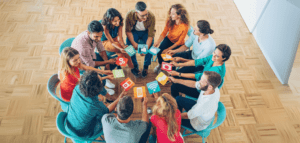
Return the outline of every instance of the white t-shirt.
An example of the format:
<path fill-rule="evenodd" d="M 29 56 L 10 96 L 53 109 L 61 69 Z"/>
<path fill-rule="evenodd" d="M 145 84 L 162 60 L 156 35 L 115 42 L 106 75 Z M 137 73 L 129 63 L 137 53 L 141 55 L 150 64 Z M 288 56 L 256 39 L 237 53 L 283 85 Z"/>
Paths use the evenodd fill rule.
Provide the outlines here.
<path fill-rule="evenodd" d="M 216 88 L 214 93 L 210 95 L 203 95 L 205 91 L 201 91 L 201 92 L 198 99 L 196 104 L 189 110 L 187 114 L 191 124 L 195 130 L 200 131 L 207 128 L 208 126 L 211 122 L 218 108 L 218 104 L 220 97 L 220 92 L 218 88 Z"/>
<path fill-rule="evenodd" d="M 135 27 L 135 29 L 138 31 L 145 31 L 146 30 L 144 24 L 144 22 L 143 21 L 139 22 L 138 19 Z"/>

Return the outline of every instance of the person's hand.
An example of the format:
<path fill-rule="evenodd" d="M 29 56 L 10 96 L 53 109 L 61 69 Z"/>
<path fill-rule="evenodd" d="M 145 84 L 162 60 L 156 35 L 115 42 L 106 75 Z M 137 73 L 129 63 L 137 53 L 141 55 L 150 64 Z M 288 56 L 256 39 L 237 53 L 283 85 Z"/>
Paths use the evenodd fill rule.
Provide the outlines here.
<path fill-rule="evenodd" d="M 154 94 L 150 95 L 156 99 L 158 98 L 158 93 L 152 93 Z"/>
<path fill-rule="evenodd" d="M 184 58 L 180 57 L 174 57 L 173 60 L 175 62 L 180 62 L 184 60 Z"/>
<path fill-rule="evenodd" d="M 121 94 L 120 93 L 119 98 L 121 98 L 125 96 L 126 94 L 127 96 L 127 91 L 123 90 Z"/>
<path fill-rule="evenodd" d="M 160 43 L 156 42 L 153 44 L 153 46 L 158 48 L 158 47 Z"/>
<path fill-rule="evenodd" d="M 123 49 L 120 49 L 120 52 L 126 54 L 128 53 Z"/>
<path fill-rule="evenodd" d="M 170 50 L 166 53 L 168 54 L 172 55 L 171 56 L 175 54 L 176 54 L 175 50 Z"/>
<path fill-rule="evenodd" d="M 169 63 L 176 67 L 178 67 L 179 66 L 177 62 L 172 61 L 172 62 Z"/>
<path fill-rule="evenodd" d="M 132 43 L 133 48 L 136 50 L 138 49 L 138 45 L 135 41 L 134 43 Z"/>
<path fill-rule="evenodd" d="M 175 71 L 170 71 L 168 72 L 170 76 L 179 76 L 179 72 Z"/>
<path fill-rule="evenodd" d="M 141 56 L 145 56 L 145 54 L 140 54 Z"/>
<path fill-rule="evenodd" d="M 174 82 L 172 83 L 177 83 L 177 79 L 173 77 L 169 77 L 169 81 Z"/>
<path fill-rule="evenodd" d="M 110 64 L 115 64 L 116 60 L 116 58 L 112 59 L 109 59 L 108 62 Z"/>
<path fill-rule="evenodd" d="M 162 54 L 166 54 L 169 50 L 170 49 L 166 49 L 162 51 Z"/>
<path fill-rule="evenodd" d="M 113 74 L 111 70 L 102 70 L 102 74 L 109 75 Z"/>
<path fill-rule="evenodd" d="M 112 75 L 107 75 L 106 78 L 112 80 L 114 79 L 114 76 Z"/>
<path fill-rule="evenodd" d="M 147 106 L 148 100 L 148 98 L 147 97 L 143 97 L 142 100 L 144 106 Z"/>

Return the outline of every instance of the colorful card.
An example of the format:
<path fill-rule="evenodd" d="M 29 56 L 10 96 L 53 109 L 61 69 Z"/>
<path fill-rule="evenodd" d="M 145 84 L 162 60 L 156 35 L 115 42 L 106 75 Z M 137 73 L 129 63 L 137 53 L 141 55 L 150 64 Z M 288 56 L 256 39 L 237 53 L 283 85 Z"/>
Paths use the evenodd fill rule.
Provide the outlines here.
<path fill-rule="evenodd" d="M 162 62 L 162 64 L 161 69 L 167 71 L 172 71 L 172 64 L 164 62 Z"/>
<path fill-rule="evenodd" d="M 116 64 L 120 66 L 126 66 L 128 61 L 128 59 L 123 57 L 118 57 L 116 61 Z"/>
<path fill-rule="evenodd" d="M 120 84 L 125 90 L 126 91 L 127 91 L 135 85 L 135 83 L 129 78 L 126 79 L 122 82 Z"/>
<path fill-rule="evenodd" d="M 130 56 L 132 56 L 136 54 L 136 52 L 132 45 L 128 46 L 128 47 L 124 49 L 128 54 Z"/>
<path fill-rule="evenodd" d="M 163 72 L 159 72 L 161 73 L 156 77 L 156 80 L 162 84 L 163 85 L 165 85 L 167 83 L 168 79 L 168 78 Z"/>
<path fill-rule="evenodd" d="M 112 70 L 114 77 L 115 78 L 125 77 L 123 70 L 124 69 L 115 69 L 117 70 Z"/>
<path fill-rule="evenodd" d="M 146 97 L 145 86 L 141 86 L 143 87 L 134 87 L 134 96 L 135 98 L 139 98 Z"/>
<path fill-rule="evenodd" d="M 157 81 L 154 81 L 146 84 L 149 92 L 151 94 L 156 93 L 161 91 L 161 90 Z"/>
<path fill-rule="evenodd" d="M 149 49 L 149 51 L 148 52 L 153 55 L 157 55 L 157 54 L 160 50 L 160 49 L 153 46 Z"/>
<path fill-rule="evenodd" d="M 161 58 L 162 57 L 164 61 L 168 61 L 173 60 L 173 57 L 169 54 L 161 54 Z"/>
<path fill-rule="evenodd" d="M 141 54 L 147 54 L 148 52 L 148 45 L 144 44 L 138 44 L 138 53 Z"/>

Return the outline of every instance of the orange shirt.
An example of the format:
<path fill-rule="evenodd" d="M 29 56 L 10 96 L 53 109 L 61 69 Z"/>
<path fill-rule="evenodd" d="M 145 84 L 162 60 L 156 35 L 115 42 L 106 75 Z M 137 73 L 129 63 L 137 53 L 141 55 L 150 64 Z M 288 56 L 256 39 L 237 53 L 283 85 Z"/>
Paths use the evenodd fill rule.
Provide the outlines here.
<path fill-rule="evenodd" d="M 168 23 L 167 23 L 161 35 L 163 37 L 167 36 L 171 42 L 177 44 L 179 47 L 179 45 L 183 45 L 184 43 L 185 36 L 187 35 L 189 27 L 187 24 L 183 23 L 182 23 L 178 25 L 174 24 L 174 26 L 169 28 Z"/>
<path fill-rule="evenodd" d="M 60 75 L 61 79 L 60 80 L 60 85 L 61 95 L 62 99 L 68 102 L 70 102 L 70 100 L 72 96 L 73 90 L 77 84 L 78 80 L 79 82 L 80 74 L 79 70 L 76 66 L 75 71 L 75 73 L 73 75 L 65 72 L 62 73 L 61 71 Z"/>

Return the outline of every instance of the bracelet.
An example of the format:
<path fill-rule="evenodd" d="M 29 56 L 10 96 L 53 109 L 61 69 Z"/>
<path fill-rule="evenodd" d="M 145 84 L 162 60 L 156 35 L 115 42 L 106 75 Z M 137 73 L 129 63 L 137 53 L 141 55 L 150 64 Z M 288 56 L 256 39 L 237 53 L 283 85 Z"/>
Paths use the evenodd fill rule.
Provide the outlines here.
<path fill-rule="evenodd" d="M 179 73 L 179 77 L 181 77 L 181 73 Z"/>

